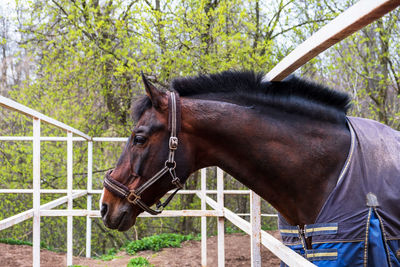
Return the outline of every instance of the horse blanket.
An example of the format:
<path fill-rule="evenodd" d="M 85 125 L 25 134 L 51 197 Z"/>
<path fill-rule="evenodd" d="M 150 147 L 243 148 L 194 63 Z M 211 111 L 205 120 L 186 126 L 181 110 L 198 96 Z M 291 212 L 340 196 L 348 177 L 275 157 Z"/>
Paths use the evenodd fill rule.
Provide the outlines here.
<path fill-rule="evenodd" d="M 375 121 L 360 118 L 348 117 L 348 124 L 352 135 L 351 148 L 335 189 L 330 194 L 319 214 L 315 224 L 305 225 L 303 229 L 288 224 L 283 217 L 279 216 L 279 227 L 283 241 L 288 246 L 305 257 L 318 266 L 400 266 L 400 132 L 394 130 L 389 127 Z M 305 237 L 312 237 L 312 249 L 306 250 L 304 244 L 303 233 Z"/>

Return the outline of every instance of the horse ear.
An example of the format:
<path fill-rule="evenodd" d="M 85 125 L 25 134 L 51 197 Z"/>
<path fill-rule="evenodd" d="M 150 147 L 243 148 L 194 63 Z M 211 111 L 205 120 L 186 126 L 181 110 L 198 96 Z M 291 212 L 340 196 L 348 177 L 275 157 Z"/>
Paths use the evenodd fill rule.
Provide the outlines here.
<path fill-rule="evenodd" d="M 149 97 L 152 103 L 153 107 L 157 109 L 161 109 L 164 105 L 168 105 L 167 94 L 159 90 L 149 81 L 147 79 L 143 73 L 142 71 L 141 73 L 142 79 L 145 87 L 147 96 Z"/>

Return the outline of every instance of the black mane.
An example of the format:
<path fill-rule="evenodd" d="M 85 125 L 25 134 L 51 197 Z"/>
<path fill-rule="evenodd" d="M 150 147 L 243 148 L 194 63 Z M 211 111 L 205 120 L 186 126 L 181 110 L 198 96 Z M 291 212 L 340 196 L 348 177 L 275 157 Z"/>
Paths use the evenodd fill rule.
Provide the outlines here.
<path fill-rule="evenodd" d="M 339 121 L 343 122 L 347 111 L 349 107 L 350 99 L 348 94 L 332 90 L 321 85 L 292 76 L 280 82 L 262 82 L 263 73 L 257 73 L 250 71 L 239 72 L 237 71 L 226 71 L 217 74 L 205 75 L 201 75 L 193 77 L 177 78 L 172 81 L 171 89 L 176 91 L 182 96 L 187 97 L 230 101 L 239 104 L 251 106 L 263 106 L 276 107 L 283 111 L 305 115 L 325 120 L 335 121 Z M 147 108 L 151 107 L 150 100 L 146 97 L 136 102 L 134 114 L 136 121 Z"/>

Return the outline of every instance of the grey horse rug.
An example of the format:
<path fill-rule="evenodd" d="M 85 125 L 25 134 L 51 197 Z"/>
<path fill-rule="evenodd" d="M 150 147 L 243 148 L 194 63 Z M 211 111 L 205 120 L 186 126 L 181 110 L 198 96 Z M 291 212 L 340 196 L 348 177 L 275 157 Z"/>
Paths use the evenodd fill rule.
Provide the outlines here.
<path fill-rule="evenodd" d="M 400 132 L 394 130 L 389 127 L 374 121 L 360 118 L 348 117 L 348 123 L 352 136 L 351 148 L 335 189 L 331 193 L 320 212 L 315 224 L 305 226 L 302 231 L 306 237 L 312 237 L 312 249 L 305 249 L 299 226 L 291 226 L 283 218 L 279 216 L 279 227 L 282 238 L 285 244 L 305 257 L 318 266 L 400 266 Z"/>

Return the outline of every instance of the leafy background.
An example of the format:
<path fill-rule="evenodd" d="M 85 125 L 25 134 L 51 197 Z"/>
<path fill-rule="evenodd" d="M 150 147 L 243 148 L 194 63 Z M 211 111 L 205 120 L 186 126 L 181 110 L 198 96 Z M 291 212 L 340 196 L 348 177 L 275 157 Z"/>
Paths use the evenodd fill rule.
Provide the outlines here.
<path fill-rule="evenodd" d="M 144 93 L 139 74 L 142 70 L 159 88 L 166 88 L 174 77 L 216 72 L 230 69 L 262 71 L 267 72 L 296 46 L 355 2 L 351 0 L 334 1 L 254 0 L 137 0 L 133 1 L 111 0 L 41 0 L 21 1 L 2 2 L 0 9 L 0 94 L 74 127 L 91 136 L 128 136 L 134 122 L 130 115 L 133 100 Z M 375 119 L 400 130 L 400 63 L 399 8 L 349 37 L 312 60 L 295 73 L 300 75 L 352 94 L 353 106 L 349 114 Z M 107 230 L 99 219 L 93 219 L 92 244 L 94 254 L 103 254 L 112 247 L 119 247 L 128 241 L 163 232 L 178 232 L 184 234 L 197 234 L 200 228 L 200 218 L 172 218 L 140 219 L 135 227 L 124 233 Z M 23 141 L 19 142 L 0 142 L 0 188 L 32 188 L 32 143 Z M 42 142 L 41 147 L 41 186 L 46 189 L 66 188 L 66 142 Z M 100 189 L 105 170 L 113 166 L 121 151 L 123 143 L 96 142 L 94 146 L 93 188 Z M 45 244 L 61 252 L 66 250 L 66 217 L 42 217 L 41 236 Z M 32 122 L 24 116 L 2 108 L 0 112 L 0 136 L 32 136 Z M 30 194 L 1 194 L 0 199 L 0 220 L 33 207 Z M 74 142 L 74 189 L 86 189 L 87 145 L 83 142 Z M 0 238 L 15 238 L 28 241 L 32 239 L 31 219 L 0 232 Z M 75 217 L 74 222 L 74 253 L 84 255 L 86 218 Z M 225 206 L 238 213 L 247 213 L 249 208 L 249 198 L 245 196 L 229 196 L 225 197 Z M 199 200 L 190 194 L 176 197 L 170 209 L 200 209 Z M 66 136 L 63 131 L 42 124 L 42 136 Z M 225 189 L 241 189 L 245 187 L 225 174 Z M 263 217 L 263 229 L 276 228 L 276 218 Z M 195 173 L 185 188 L 199 189 L 199 173 Z M 216 188 L 215 169 L 210 169 L 208 176 L 207 188 Z M 63 195 L 42 194 L 41 203 L 45 203 Z M 208 233 L 215 233 L 216 218 L 208 219 Z M 86 208 L 86 198 L 74 200 L 74 208 Z M 275 211 L 266 203 L 262 203 L 263 214 Z M 227 231 L 235 231 L 233 225 L 226 223 Z M 98 195 L 93 200 L 93 209 L 97 209 Z"/>

